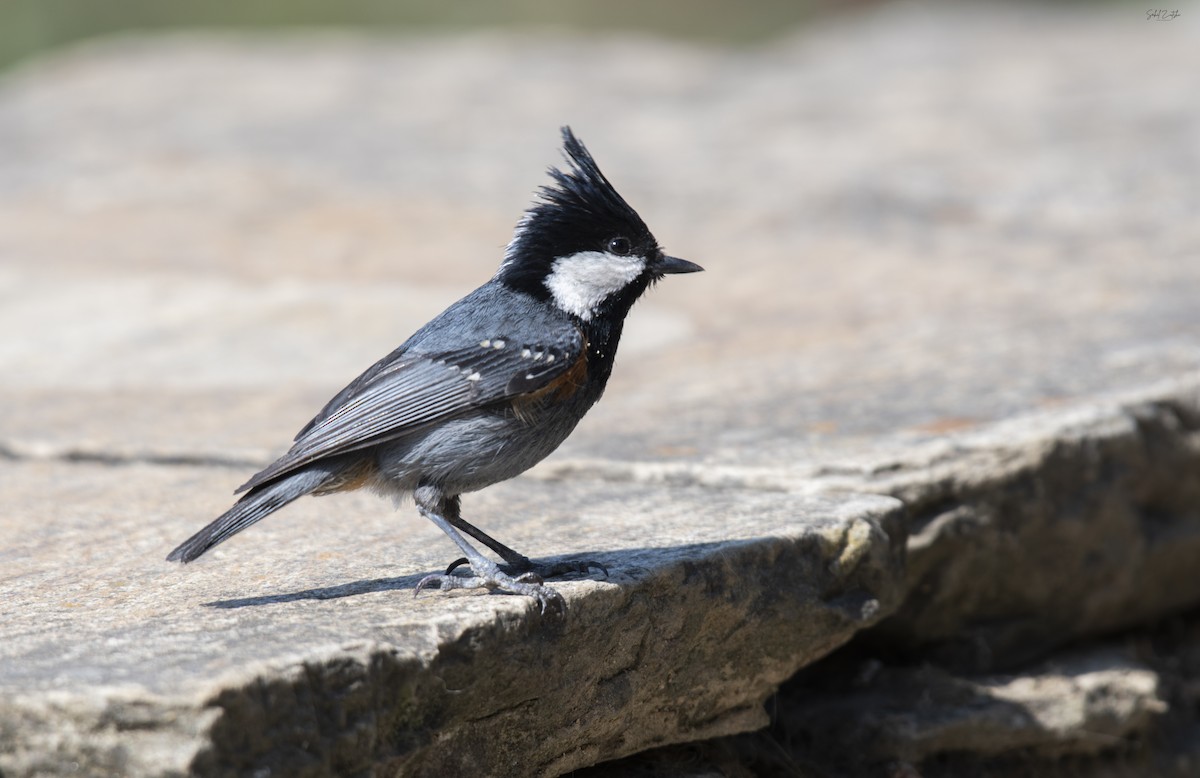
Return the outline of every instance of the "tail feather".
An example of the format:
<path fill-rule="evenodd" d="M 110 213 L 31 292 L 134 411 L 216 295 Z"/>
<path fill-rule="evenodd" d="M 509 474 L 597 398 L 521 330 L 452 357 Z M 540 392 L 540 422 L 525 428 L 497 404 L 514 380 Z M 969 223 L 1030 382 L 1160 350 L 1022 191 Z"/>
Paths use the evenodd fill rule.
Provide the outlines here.
<path fill-rule="evenodd" d="M 167 560 L 188 563 L 198 558 L 209 549 L 250 526 L 296 499 L 317 490 L 333 476 L 330 472 L 310 469 L 298 472 L 280 480 L 259 486 L 241 497 L 231 508 L 176 548 L 167 556 Z"/>

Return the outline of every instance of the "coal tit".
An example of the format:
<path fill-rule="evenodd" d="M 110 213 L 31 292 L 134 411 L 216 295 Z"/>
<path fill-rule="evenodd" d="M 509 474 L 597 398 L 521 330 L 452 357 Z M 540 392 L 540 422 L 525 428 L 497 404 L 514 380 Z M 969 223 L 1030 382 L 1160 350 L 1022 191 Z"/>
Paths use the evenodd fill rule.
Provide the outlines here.
<path fill-rule="evenodd" d="M 663 275 L 702 271 L 695 263 L 665 255 L 644 222 L 611 185 L 581 142 L 565 126 L 562 131 L 567 170 L 551 169 L 552 182 L 519 221 L 495 277 L 441 313 L 343 389 L 298 433 L 290 450 L 236 490 L 245 494 L 225 513 L 173 550 L 166 559 L 185 563 L 303 495 L 322 495 L 365 487 L 390 497 L 413 497 L 420 512 L 448 535 L 463 555 L 443 573 L 427 576 L 415 588 L 484 588 L 534 597 L 542 609 L 563 607 L 562 596 L 543 585 L 543 577 L 604 567 L 589 560 L 540 565 L 502 544 L 460 517 L 460 495 L 519 475 L 556 449 L 603 393 L 612 368 L 624 321 L 634 302 Z M 505 563 L 500 566 L 475 550 L 462 532 L 495 552 Z M 454 571 L 465 563 L 471 574 Z"/>

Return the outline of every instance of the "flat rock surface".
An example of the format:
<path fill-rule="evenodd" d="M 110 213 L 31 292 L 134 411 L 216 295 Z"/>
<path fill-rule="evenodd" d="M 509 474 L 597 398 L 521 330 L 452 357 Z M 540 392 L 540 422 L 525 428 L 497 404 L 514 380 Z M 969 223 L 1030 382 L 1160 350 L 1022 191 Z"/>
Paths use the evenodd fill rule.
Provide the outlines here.
<path fill-rule="evenodd" d="M 1196 465 L 1200 413 L 1199 108 L 1194 98 L 1199 12 L 1154 24 L 1140 10 L 899 4 L 829 21 L 754 49 L 714 49 L 640 38 L 578 38 L 556 31 L 409 39 L 324 35 L 271 39 L 201 36 L 109 40 L 27 65 L 0 80 L 0 345 L 0 630 L 0 770 L 17 775 L 64 771 L 84 753 L 98 771 L 153 774 L 309 764 L 315 775 L 374 764 L 435 775 L 454 757 L 554 774 L 654 745 L 761 726 L 761 701 L 792 672 L 888 615 L 880 633 L 916 648 L 933 640 L 984 666 L 1200 601 L 1200 586 L 1184 574 L 1200 554 L 1200 484 L 1173 474 Z M 452 546 L 414 514 L 365 495 L 302 501 L 185 570 L 160 561 L 169 549 L 227 506 L 231 489 L 278 452 L 329 396 L 436 312 L 489 277 L 532 190 L 544 182 L 561 124 L 570 123 L 669 251 L 705 265 L 707 273 L 667 279 L 635 308 L 607 394 L 565 446 L 533 475 L 468 498 L 464 514 L 530 556 L 594 556 L 613 574 L 555 584 L 571 604 L 567 626 L 543 635 L 543 621 L 518 597 L 410 595 L 416 580 L 450 561 Z M 542 718 L 560 750 L 531 735 L 501 743 L 533 701 L 590 703 L 588 716 L 569 704 Z M 1017 563 L 1114 588 L 1084 609 L 1054 575 L 1015 573 Z M 311 717 L 259 724 L 285 696 Z M 251 744 L 234 736 L 252 723 L 266 734 Z"/>
<path fill-rule="evenodd" d="M 160 548 L 171 544 L 182 520 L 159 512 L 206 502 L 230 480 L 227 469 L 35 463 L 6 464 L 10 507 L 5 513 L 5 681 L 10 689 L 69 688 L 88 683 L 136 684 L 161 695 L 191 688 L 263 657 L 290 655 L 303 646 L 335 645 L 348 639 L 386 640 L 416 653 L 437 650 L 440 621 L 450 617 L 449 627 L 498 613 L 509 619 L 528 612 L 530 603 L 521 597 L 429 593 L 413 598 L 416 581 L 452 561 L 455 549 L 411 509 L 393 514 L 369 494 L 306 500 L 250 536 L 240 552 L 230 545 L 185 568 L 160 564 Z M 899 502 L 877 496 L 854 501 L 793 498 L 779 493 L 663 489 L 633 484 L 617 491 L 602 482 L 568 484 L 506 483 L 473 500 L 500 536 L 534 557 L 590 558 L 610 567 L 610 575 L 563 582 L 555 587 L 575 600 L 592 591 L 622 595 L 638 577 L 657 577 L 675 560 L 734 553 L 740 545 L 796 533 L 827 539 L 816 551 L 836 572 L 847 573 L 878 552 L 879 573 L 888 572 L 886 537 L 853 518 L 887 516 Z M 554 547 L 542 530 L 555 522 L 566 524 L 567 547 Z M 39 562 L 57 549 L 70 563 L 50 567 Z M 291 542 L 307 536 L 312 545 L 308 554 Z M 62 630 L 71 632 L 71 650 L 59 641 Z M 797 575 L 796 586 L 811 585 Z"/>
<path fill-rule="evenodd" d="M 68 771 L 86 752 L 88 768 L 138 774 L 191 768 L 204 772 L 272 768 L 344 775 L 382 764 L 413 774 L 446 775 L 471 766 L 490 774 L 558 773 L 657 742 L 728 734 L 765 724 L 761 700 L 803 664 L 823 655 L 893 606 L 899 587 L 898 500 L 877 496 L 831 500 L 762 492 L 672 490 L 631 484 L 617 491 L 604 483 L 506 483 L 480 496 L 479 508 L 510 517 L 488 527 L 534 557 L 566 551 L 610 566 L 610 576 L 555 584 L 567 601 L 567 618 L 539 615 L 526 598 L 471 594 L 411 596 L 418 579 L 450 562 L 448 545 L 410 511 L 381 519 L 378 501 L 365 495 L 304 502 L 233 555 L 221 550 L 181 571 L 161 563 L 161 550 L 182 522 L 161 512 L 203 502 L 231 475 L 226 469 L 33 462 L 7 464 L 9 508 L 5 511 L 3 704 L 0 708 L 0 766 L 19 774 Z M 556 541 L 546 535 L 548 505 L 571 519 Z M 140 721 L 137 743 L 123 738 L 126 720 Z"/>

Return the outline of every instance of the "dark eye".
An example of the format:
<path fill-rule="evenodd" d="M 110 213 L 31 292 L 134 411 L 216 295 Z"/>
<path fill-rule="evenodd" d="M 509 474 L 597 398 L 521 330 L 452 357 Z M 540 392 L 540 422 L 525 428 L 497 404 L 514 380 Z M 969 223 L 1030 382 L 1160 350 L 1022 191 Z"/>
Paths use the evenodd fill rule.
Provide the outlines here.
<path fill-rule="evenodd" d="M 615 237 L 610 239 L 607 245 L 607 251 L 618 256 L 627 256 L 632 250 L 632 246 L 630 240 L 624 237 Z"/>

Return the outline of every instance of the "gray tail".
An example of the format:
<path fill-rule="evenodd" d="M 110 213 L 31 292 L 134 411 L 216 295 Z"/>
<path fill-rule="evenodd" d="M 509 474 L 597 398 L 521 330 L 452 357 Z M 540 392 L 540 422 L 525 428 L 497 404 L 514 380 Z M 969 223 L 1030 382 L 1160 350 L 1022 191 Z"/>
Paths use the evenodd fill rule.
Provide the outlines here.
<path fill-rule="evenodd" d="M 196 559 L 210 549 L 298 498 L 316 490 L 332 477 L 328 471 L 311 469 L 294 473 L 279 480 L 258 486 L 244 495 L 227 511 L 176 548 L 167 556 L 167 560 L 187 563 Z"/>

